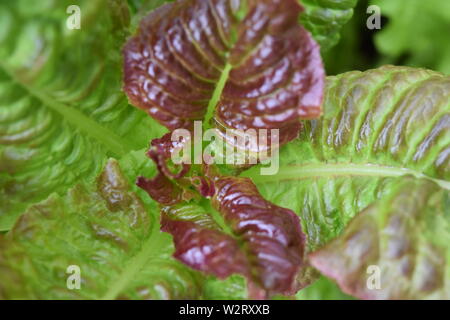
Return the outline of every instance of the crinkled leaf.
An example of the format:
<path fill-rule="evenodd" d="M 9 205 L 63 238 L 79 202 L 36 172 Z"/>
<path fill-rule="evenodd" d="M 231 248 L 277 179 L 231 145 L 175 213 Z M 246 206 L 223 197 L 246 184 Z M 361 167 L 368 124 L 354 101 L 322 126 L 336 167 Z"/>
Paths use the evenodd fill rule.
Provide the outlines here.
<path fill-rule="evenodd" d="M 420 177 L 426 176 L 449 188 L 450 170 L 450 104 L 448 97 L 450 90 L 450 79 L 442 74 L 422 69 L 388 66 L 364 72 L 351 72 L 328 78 L 323 119 L 304 122 L 305 129 L 300 138 L 281 149 L 279 174 L 271 176 L 259 176 L 259 166 L 246 171 L 243 175 L 252 177 L 264 197 L 280 205 L 287 207 L 298 213 L 302 219 L 303 229 L 308 235 L 310 249 L 315 249 L 338 235 L 353 216 L 388 191 L 391 180 L 399 175 L 410 174 Z"/>
<path fill-rule="evenodd" d="M 141 190 L 128 184 L 136 175 L 136 170 L 153 172 L 154 168 L 148 165 L 148 161 L 142 156 L 142 152 L 135 152 L 120 161 L 127 175 L 122 173 L 116 160 L 110 160 L 95 184 L 78 184 L 64 196 L 52 195 L 46 200 L 30 207 L 8 234 L 0 236 L 0 298 L 5 299 L 185 299 L 235 299 L 244 297 L 246 293 L 244 280 L 236 276 L 224 281 L 205 277 L 172 258 L 173 246 L 170 237 L 159 231 L 158 209 L 154 202 L 140 195 Z M 81 286 L 79 290 L 68 290 L 67 281 L 74 271 L 68 273 L 67 268 L 74 265 L 80 267 Z"/>
<path fill-rule="evenodd" d="M 327 50 L 335 45 L 339 41 L 341 28 L 350 20 L 353 14 L 353 9 L 359 0 L 297 0 L 306 9 L 301 15 L 300 21 L 311 34 L 316 41 L 320 44 L 322 50 Z M 131 8 L 136 12 L 132 16 L 132 23 L 137 25 L 140 19 L 149 11 L 167 2 L 172 2 L 175 0 L 154 0 L 150 1 L 142 0 L 128 0 Z"/>
<path fill-rule="evenodd" d="M 300 3 L 304 6 L 305 11 L 301 16 L 301 21 L 305 27 L 305 28 L 309 30 L 316 41 L 320 44 L 322 51 L 325 51 L 337 44 L 340 38 L 340 31 L 343 25 L 349 21 L 353 14 L 353 9 L 356 5 L 358 0 L 300 0 Z"/>
<path fill-rule="evenodd" d="M 235 234 L 239 236 L 245 244 L 247 254 L 254 257 L 251 261 L 254 265 L 254 273 L 258 274 L 263 288 L 273 292 L 288 294 L 294 293 L 298 287 L 294 280 L 303 261 L 304 236 L 301 230 L 299 220 L 292 211 L 275 205 L 264 199 L 250 179 L 231 177 L 218 178 L 214 183 L 216 191 L 211 204 L 220 212 Z"/>
<path fill-rule="evenodd" d="M 314 251 L 339 235 L 354 216 L 376 200 L 389 195 L 395 190 L 395 178 L 407 174 L 434 181 L 446 190 L 450 189 L 450 103 L 448 98 L 450 90 L 450 79 L 442 74 L 422 69 L 388 66 L 364 72 L 352 72 L 328 78 L 323 119 L 303 123 L 305 128 L 300 138 L 283 148 L 280 155 L 280 171 L 274 176 L 259 176 L 259 167 L 252 168 L 242 175 L 252 177 L 265 198 L 281 206 L 289 208 L 300 215 L 303 229 L 307 235 L 309 251 Z"/>
<path fill-rule="evenodd" d="M 94 185 L 78 184 L 62 197 L 54 194 L 41 203 L 33 205 L 20 217 L 15 226 L 0 242 L 0 297 L 4 299 L 100 299 L 159 299 L 200 298 L 202 293 L 202 277 L 170 257 L 172 250 L 170 239 L 159 231 L 159 224 L 155 216 L 158 210 L 153 202 L 144 203 L 138 195 L 131 190 L 127 179 L 122 173 L 117 162 L 110 160 Z M 69 290 L 66 284 L 69 274 L 65 272 L 70 265 L 79 265 L 81 278 L 81 288 L 77 290 Z"/>
<path fill-rule="evenodd" d="M 298 24 L 298 18 L 301 8 L 295 0 L 213 0 L 183 0 L 161 6 L 141 21 L 137 34 L 124 47 L 124 88 L 133 105 L 148 111 L 150 115 L 170 129 L 191 128 L 193 120 L 214 119 L 215 125 L 221 129 L 273 128 L 299 130 L 299 118 L 312 118 L 320 116 L 324 75 L 318 47 L 305 29 Z"/>
<path fill-rule="evenodd" d="M 162 214 L 161 229 L 173 235 L 176 251 L 174 256 L 187 265 L 193 268 L 216 276 L 223 279 L 234 273 L 238 273 L 249 276 L 249 266 L 244 253 L 240 249 L 238 242 L 231 236 L 221 231 L 220 227 L 204 209 L 200 206 L 185 204 L 164 208 Z"/>
<path fill-rule="evenodd" d="M 346 292 L 360 298 L 371 299 L 450 299 L 450 192 L 431 181 L 408 176 L 398 180 L 394 189 L 388 196 L 372 204 L 352 220 L 343 234 L 320 250 L 312 254 L 311 259 L 312 265 L 328 276 L 336 279 L 342 289 Z"/>
<path fill-rule="evenodd" d="M 17 217 L 26 207 L 43 199 L 55 191 L 61 194 L 83 178 L 93 178 L 98 174 L 109 155 L 121 156 L 134 149 L 140 149 L 147 145 L 149 139 L 162 134 L 163 128 L 143 113 L 128 105 L 126 97 L 121 91 L 121 72 L 120 49 L 127 31 L 129 17 L 126 1 L 113 1 L 93 0 L 76 2 L 81 11 L 81 29 L 68 30 L 66 22 L 71 15 L 65 11 L 74 1 L 55 1 L 45 0 L 37 2 L 20 1 L 1 1 L 0 6 L 0 211 L 0 229 L 9 229 Z"/>
<path fill-rule="evenodd" d="M 276 206 L 263 199 L 250 179 L 231 177 L 215 177 L 213 184 L 214 191 L 210 209 L 205 202 L 201 205 L 181 201 L 181 190 L 168 180 L 163 184 L 156 184 L 141 178 L 137 184 L 147 190 L 151 196 L 157 200 L 164 194 L 173 194 L 174 190 L 178 190 L 178 194 L 171 201 L 167 201 L 167 195 L 160 203 L 165 204 L 162 209 L 162 230 L 172 234 L 176 249 L 174 256 L 188 266 L 223 279 L 235 273 L 246 276 L 249 281 L 249 295 L 253 298 L 264 298 L 276 293 L 294 294 L 303 283 L 297 283 L 296 277 L 303 261 L 304 236 L 301 231 L 298 219 L 292 211 Z M 160 180 L 165 178 L 159 174 L 156 179 Z"/>
<path fill-rule="evenodd" d="M 318 47 L 306 31 L 298 23 L 298 16 L 302 9 L 295 0 L 234 1 L 226 0 L 183 0 L 160 7 L 141 21 L 137 34 L 129 40 L 124 49 L 124 88 L 133 105 L 148 111 L 150 115 L 171 130 L 183 128 L 192 130 L 195 120 L 205 120 L 203 127 L 210 128 L 210 119 L 218 129 L 280 129 L 280 138 L 282 145 L 296 137 L 300 128 L 299 120 L 320 116 L 324 75 Z M 170 134 L 153 141 L 149 154 L 156 164 L 160 173 L 154 179 L 139 178 L 138 184 L 162 205 L 162 229 L 173 235 L 176 248 L 175 257 L 195 269 L 224 278 L 236 273 L 246 276 L 249 280 L 249 296 L 263 297 L 277 293 L 293 294 L 300 285 L 296 279 L 303 260 L 304 241 L 298 219 L 292 211 L 274 205 L 262 198 L 251 180 L 233 177 L 212 176 L 204 172 L 205 167 L 184 165 L 175 173 L 169 160 L 172 149 L 182 142 L 173 142 Z M 222 224 L 217 224 L 207 212 L 196 210 L 189 201 L 198 200 L 199 196 L 212 198 L 212 205 L 221 215 Z"/>

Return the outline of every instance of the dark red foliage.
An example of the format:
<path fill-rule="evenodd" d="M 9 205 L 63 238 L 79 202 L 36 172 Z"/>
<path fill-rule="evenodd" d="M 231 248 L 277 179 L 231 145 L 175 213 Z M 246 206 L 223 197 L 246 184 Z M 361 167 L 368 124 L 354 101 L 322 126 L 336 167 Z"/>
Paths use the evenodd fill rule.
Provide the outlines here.
<path fill-rule="evenodd" d="M 154 200 L 163 205 L 172 205 L 178 203 L 182 200 L 181 189 L 173 183 L 162 173 L 158 173 L 156 177 L 152 179 L 148 179 L 144 177 L 139 177 L 136 182 L 137 186 L 147 191 L 147 192 Z"/>
<path fill-rule="evenodd" d="M 318 45 L 298 22 L 302 9 L 297 0 L 179 0 L 156 9 L 142 20 L 137 33 L 124 46 L 124 89 L 133 105 L 145 110 L 154 118 L 171 130 L 184 128 L 192 131 L 194 120 L 204 120 L 209 107 L 214 107 L 213 123 L 222 133 L 227 129 L 279 129 L 279 141 L 282 145 L 296 138 L 301 128 L 300 119 L 316 118 L 320 115 L 324 83 L 324 74 Z M 172 142 L 170 133 L 159 139 L 155 139 L 148 154 L 156 163 L 159 173 L 154 179 L 139 178 L 137 184 L 162 205 L 161 218 L 162 230 L 172 234 L 175 245 L 175 257 L 192 268 L 223 278 L 235 273 L 243 274 L 248 280 L 250 298 L 263 298 L 275 293 L 292 294 L 298 289 L 296 277 L 303 264 L 305 237 L 301 230 L 299 218 L 290 210 L 279 207 L 263 199 L 251 180 L 237 177 L 225 177 L 217 173 L 214 166 L 198 165 L 175 165 L 170 161 L 172 151 L 184 141 Z M 215 106 L 210 105 L 214 94 L 228 69 L 229 73 Z M 202 211 L 195 200 L 202 197 L 211 198 L 212 208 Z M 218 210 L 223 221 L 215 221 L 207 210 Z"/>
<path fill-rule="evenodd" d="M 235 273 L 241 274 L 246 276 L 250 276 L 248 262 L 237 241 L 230 236 L 217 229 L 208 228 L 200 225 L 194 222 L 177 220 L 169 218 L 167 213 L 163 213 L 161 223 L 161 230 L 170 233 L 173 237 L 176 249 L 174 256 L 185 264 L 193 268 L 218 277 L 223 279 Z"/>
<path fill-rule="evenodd" d="M 252 274 L 256 274 L 261 286 L 270 292 L 277 293 L 293 294 L 296 290 L 295 279 L 297 272 L 303 261 L 303 250 L 305 243 L 305 237 L 301 229 L 298 216 L 291 210 L 277 206 L 264 199 L 250 179 L 234 177 L 221 177 L 215 181 L 216 194 L 212 201 L 213 206 L 222 214 L 227 224 L 231 226 L 234 234 L 245 243 L 245 250 L 251 262 L 253 270 Z"/>
<path fill-rule="evenodd" d="M 171 130 L 182 128 L 191 129 L 193 121 L 203 119 L 217 84 L 227 64 L 231 65 L 231 70 L 215 110 L 214 119 L 217 126 L 222 129 L 280 129 L 280 140 L 282 144 L 296 138 L 300 128 L 298 119 L 310 119 L 320 116 L 324 79 L 324 74 L 319 48 L 309 34 L 298 22 L 298 16 L 302 9 L 296 0 L 181 0 L 163 6 L 151 13 L 141 21 L 137 34 L 128 41 L 124 48 L 124 89 L 133 105 L 148 111 L 150 115 Z M 247 13 L 243 18 L 239 16 L 240 7 L 247 4 Z"/>

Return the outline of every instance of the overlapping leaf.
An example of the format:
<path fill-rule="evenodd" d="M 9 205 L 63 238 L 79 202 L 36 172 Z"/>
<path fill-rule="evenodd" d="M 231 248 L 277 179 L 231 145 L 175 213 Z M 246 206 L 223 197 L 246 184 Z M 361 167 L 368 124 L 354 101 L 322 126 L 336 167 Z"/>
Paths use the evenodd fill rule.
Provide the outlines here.
<path fill-rule="evenodd" d="M 137 299 L 198 298 L 201 294 L 201 279 L 198 274 L 188 270 L 170 257 L 171 249 L 170 239 L 159 232 L 159 224 L 154 215 L 149 215 L 147 210 L 157 210 L 153 203 L 144 204 L 138 196 L 131 191 L 127 180 L 120 171 L 117 162 L 111 160 L 97 181 L 97 185 L 87 186 L 83 184 L 77 185 L 64 197 L 53 195 L 43 202 L 31 206 L 1 242 L 0 259 L 1 272 L 0 277 L 0 297 L 4 299 L 30 298 L 37 299 L 111 299 L 118 298 Z M 81 286 L 80 290 L 70 290 L 67 286 L 67 280 L 70 274 L 66 273 L 67 268 L 73 264 L 80 268 Z"/>
<path fill-rule="evenodd" d="M 99 173 L 108 156 L 121 156 L 134 149 L 140 149 L 147 145 L 149 138 L 159 135 L 163 130 L 158 124 L 128 105 L 127 100 L 121 90 L 120 48 L 126 34 L 129 18 L 126 2 L 99 0 L 77 2 L 81 13 L 81 29 L 69 30 L 65 22 L 70 16 L 66 11 L 73 1 L 43 1 L 36 3 L 25 1 L 4 1 L 0 3 L 0 201 L 0 230 L 9 229 L 19 214 L 29 205 L 46 198 L 50 193 L 55 191 L 61 194 L 82 178 L 93 178 Z"/>
<path fill-rule="evenodd" d="M 450 191 L 442 188 L 435 183 L 425 179 L 418 179 L 408 176 L 397 180 L 395 188 L 389 195 L 370 206 L 352 220 L 342 235 L 311 256 L 312 264 L 326 275 L 335 278 L 344 291 L 357 297 L 368 299 L 450 299 Z"/>
<path fill-rule="evenodd" d="M 257 274 L 263 288 L 271 292 L 294 294 L 302 284 L 297 284 L 295 279 L 299 270 L 303 263 L 304 244 L 305 240 L 301 230 L 299 221 L 293 212 L 287 209 L 279 207 L 262 198 L 256 187 L 250 179 L 231 177 L 218 178 L 214 183 L 216 191 L 211 204 L 220 212 L 235 234 L 241 237 L 248 255 L 255 256 L 250 261 L 254 269 L 253 274 Z"/>
<path fill-rule="evenodd" d="M 110 160 L 94 185 L 78 184 L 64 196 L 52 195 L 46 200 L 32 206 L 22 215 L 13 229 L 0 240 L 0 299 L 215 299 L 220 298 L 229 299 L 244 297 L 246 291 L 244 281 L 237 276 L 225 282 L 207 278 L 183 265 L 172 258 L 173 246 L 169 236 L 159 231 L 158 209 L 155 203 L 146 197 L 142 199 L 127 182 L 134 177 L 137 169 L 143 170 L 143 158 L 132 155 L 125 158 L 122 163 L 129 171 L 125 177 L 116 160 Z M 73 271 L 68 272 L 69 265 L 79 267 L 81 283 L 79 289 L 69 289 L 68 284 L 73 283 Z"/>
<path fill-rule="evenodd" d="M 278 174 L 273 176 L 258 176 L 256 167 L 243 174 L 253 178 L 263 196 L 277 204 L 291 209 L 301 217 L 303 229 L 307 235 L 309 251 L 314 251 L 340 235 L 353 217 L 376 200 L 390 195 L 396 189 L 396 177 L 408 174 L 433 181 L 446 190 L 450 189 L 450 106 L 448 97 L 450 90 L 450 79 L 442 74 L 421 69 L 388 66 L 365 72 L 352 72 L 328 78 L 323 119 L 305 122 L 305 130 L 299 139 L 285 147 L 280 154 L 281 166 Z"/>
<path fill-rule="evenodd" d="M 301 16 L 301 22 L 304 26 L 312 35 L 315 40 L 320 44 L 321 50 L 327 50 L 332 47 L 338 42 L 340 37 L 339 33 L 343 25 L 345 25 L 353 15 L 353 9 L 359 0 L 297 0 L 305 9 Z M 154 0 L 150 1 L 142 0 L 128 0 L 130 7 L 136 11 L 132 16 L 132 24 L 138 25 L 139 20 L 149 11 L 167 2 L 172 2 L 175 0 Z"/>
<path fill-rule="evenodd" d="M 450 81 L 448 77 L 433 71 L 403 67 L 388 66 L 364 72 L 351 72 L 333 77 L 328 77 L 324 105 L 324 116 L 319 120 L 304 122 L 305 129 L 299 138 L 282 149 L 280 155 L 280 169 L 277 175 L 261 177 L 257 166 L 242 174 L 252 178 L 265 198 L 299 213 L 305 231 L 308 235 L 310 249 L 314 249 L 339 235 L 352 217 L 382 195 L 389 184 L 395 177 L 407 174 L 434 179 L 448 189 L 450 176 L 450 104 L 448 98 L 450 90 Z"/>
<path fill-rule="evenodd" d="M 213 190 L 211 207 L 205 199 L 201 205 L 190 202 L 183 201 L 182 190 L 163 175 L 159 174 L 154 180 L 139 179 L 138 184 L 162 205 L 161 229 L 173 235 L 176 250 L 174 256 L 188 266 L 223 279 L 237 273 L 248 277 L 249 293 L 251 298 L 265 298 L 273 294 L 280 293 L 293 295 L 303 283 L 297 283 L 296 277 L 303 262 L 304 237 L 298 219 L 292 211 L 276 206 L 263 199 L 250 179 L 231 177 L 214 177 L 210 183 Z"/>

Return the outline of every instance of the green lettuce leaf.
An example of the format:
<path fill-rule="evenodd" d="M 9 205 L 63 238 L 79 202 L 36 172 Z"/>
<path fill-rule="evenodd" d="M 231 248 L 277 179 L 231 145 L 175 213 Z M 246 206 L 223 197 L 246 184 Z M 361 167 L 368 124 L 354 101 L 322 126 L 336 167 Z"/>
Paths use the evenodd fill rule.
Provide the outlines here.
<path fill-rule="evenodd" d="M 316 41 L 320 44 L 322 51 L 326 51 L 338 43 L 340 38 L 340 31 L 343 25 L 349 21 L 353 14 L 353 8 L 357 5 L 357 0 L 300 0 L 300 3 L 304 6 L 305 11 L 301 16 L 301 22 L 311 33 Z"/>
<path fill-rule="evenodd" d="M 159 210 L 153 200 L 140 196 L 138 188 L 130 185 L 129 180 L 134 179 L 137 170 L 145 164 L 137 152 L 131 154 L 122 161 L 122 165 L 129 168 L 123 174 L 117 161 L 112 159 L 108 161 L 103 171 L 94 184 L 80 183 L 69 190 L 65 196 L 54 194 L 44 201 L 33 205 L 21 216 L 12 230 L 0 239 L 0 299 L 227 299 L 244 297 L 246 292 L 244 280 L 238 276 L 223 281 L 207 278 L 172 258 L 173 247 L 170 235 L 159 231 Z M 80 271 L 80 289 L 69 289 L 67 285 L 70 274 L 66 271 L 73 265 L 78 266 Z M 147 171 L 153 171 L 154 167 L 146 167 Z"/>
<path fill-rule="evenodd" d="M 19 214 L 32 204 L 44 199 L 53 192 L 63 193 L 81 179 L 92 179 L 98 174 L 109 156 L 120 157 L 131 151 L 146 147 L 149 139 L 160 135 L 165 130 L 140 111 L 130 106 L 121 89 L 121 66 L 120 49 L 128 33 L 129 13 L 126 1 L 89 0 L 76 2 L 81 11 L 81 29 L 69 30 L 65 24 L 70 15 L 65 11 L 74 1 L 56 1 L 44 0 L 33 4 L 28 1 L 5 1 L 0 3 L 0 201 L 0 230 L 10 229 Z"/>
<path fill-rule="evenodd" d="M 261 177 L 257 166 L 241 174 L 253 178 L 263 196 L 278 205 L 291 209 L 301 217 L 302 228 L 307 235 L 309 252 L 315 251 L 341 234 L 351 219 L 357 214 L 378 199 L 392 195 L 396 189 L 396 177 L 407 175 L 435 182 L 443 189 L 450 190 L 450 104 L 448 97 L 450 90 L 450 78 L 439 73 L 422 69 L 388 66 L 364 72 L 352 72 L 333 77 L 328 77 L 323 119 L 304 122 L 305 128 L 301 137 L 283 148 L 280 154 L 280 169 L 277 175 Z"/>
<path fill-rule="evenodd" d="M 299 119 L 311 119 L 320 116 L 324 77 L 319 48 L 308 32 L 298 22 L 299 13 L 304 9 L 294 0 L 251 0 L 235 1 L 223 0 L 211 2 L 202 0 L 184 0 L 164 5 L 143 18 L 136 33 L 124 46 L 124 89 L 133 105 L 147 111 L 149 115 L 171 130 L 182 128 L 192 130 L 195 120 L 203 120 L 205 128 L 216 127 L 223 137 L 226 129 L 240 130 L 255 129 L 280 129 L 280 145 L 294 139 L 299 128 Z"/>
<path fill-rule="evenodd" d="M 448 39 L 448 30 L 450 30 L 450 2 L 438 0 L 410 0 L 407 4 L 401 0 L 372 0 L 371 4 L 379 6 L 383 15 L 389 18 L 389 21 L 375 37 L 375 43 L 380 52 L 386 55 L 387 57 L 384 63 L 394 63 L 400 61 L 404 64 L 429 68 L 440 71 L 446 74 L 450 74 L 450 43 Z"/>
<path fill-rule="evenodd" d="M 300 138 L 281 149 L 280 156 L 280 170 L 275 176 L 259 176 L 260 167 L 254 167 L 241 175 L 253 178 L 265 198 L 289 209 L 300 215 L 304 229 L 308 236 L 310 249 L 314 250 L 339 235 L 352 217 L 388 191 L 390 182 L 398 176 L 409 174 L 419 177 L 425 177 L 438 182 L 445 188 L 450 188 L 450 115 L 450 104 L 448 97 L 450 90 L 450 79 L 439 73 L 427 70 L 404 67 L 387 66 L 365 72 L 351 72 L 327 78 L 327 86 L 322 119 L 304 122 L 304 129 Z"/>

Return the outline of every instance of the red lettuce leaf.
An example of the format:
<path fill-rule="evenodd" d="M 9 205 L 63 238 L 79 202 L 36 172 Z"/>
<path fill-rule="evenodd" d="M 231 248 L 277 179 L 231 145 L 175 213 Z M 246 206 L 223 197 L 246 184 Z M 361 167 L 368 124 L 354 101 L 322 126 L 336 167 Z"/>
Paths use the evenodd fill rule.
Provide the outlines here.
<path fill-rule="evenodd" d="M 238 273 L 248 276 L 250 275 L 248 262 L 237 241 L 232 237 L 222 232 L 220 228 L 208 214 L 195 205 L 185 205 L 166 207 L 162 210 L 161 226 L 161 230 L 172 234 L 176 249 L 174 257 L 193 268 L 216 276 L 223 279 L 234 273 Z"/>
<path fill-rule="evenodd" d="M 176 250 L 174 256 L 190 267 L 224 279 L 234 273 L 242 274 L 248 278 L 251 298 L 259 298 L 278 293 L 292 295 L 300 288 L 296 280 L 300 268 L 303 264 L 305 237 L 301 230 L 299 218 L 290 210 L 276 206 L 263 199 L 250 179 L 233 177 L 216 176 L 210 181 L 214 186 L 215 193 L 212 199 L 212 205 L 221 215 L 225 226 L 221 226 L 200 206 L 181 200 L 181 190 L 166 178 L 163 189 L 158 183 L 143 183 L 142 177 L 138 185 L 146 190 L 156 200 L 163 204 L 161 219 L 162 230 L 173 235 Z M 172 201 L 168 200 L 168 195 L 174 195 Z M 173 190 L 178 190 L 178 194 L 173 194 Z M 162 178 L 158 176 L 156 181 Z"/>
<path fill-rule="evenodd" d="M 172 152 L 173 152 L 175 148 L 179 147 L 186 142 L 182 141 L 172 141 L 172 133 L 168 133 L 161 138 L 157 139 L 153 139 L 151 143 L 151 147 L 147 154 L 156 164 L 159 172 L 163 173 L 164 175 L 173 179 L 179 179 L 185 176 L 190 169 L 190 165 L 185 163 L 178 165 L 174 165 L 171 161 Z"/>
<path fill-rule="evenodd" d="M 324 81 L 324 72 L 318 47 L 306 30 L 297 23 L 302 8 L 296 0 L 180 0 L 160 7 L 143 19 L 135 36 L 128 41 L 124 48 L 124 89 L 133 105 L 145 110 L 154 118 L 171 130 L 184 128 L 192 131 L 195 120 L 205 120 L 204 128 L 213 125 L 221 132 L 227 129 L 280 129 L 279 133 L 267 132 L 279 136 L 279 145 L 285 144 L 298 136 L 301 125 L 299 121 L 320 116 Z M 303 265 L 305 237 L 301 230 L 299 219 L 293 212 L 264 200 L 251 180 L 243 178 L 227 177 L 215 173 L 216 168 L 205 165 L 174 165 L 171 159 L 172 152 L 185 141 L 172 142 L 170 133 L 159 139 L 154 139 L 148 155 L 157 164 L 159 175 L 153 179 L 139 178 L 137 184 L 162 205 L 161 223 L 162 230 L 172 234 L 176 250 L 174 256 L 192 268 L 224 278 L 234 273 L 242 274 L 247 278 L 251 298 L 261 298 L 278 293 L 294 294 L 301 284 L 297 279 Z M 211 205 L 202 210 L 194 205 L 200 197 L 211 198 Z M 273 145 L 265 146 L 269 151 Z"/>
<path fill-rule="evenodd" d="M 191 129 L 194 120 L 203 120 L 210 106 L 216 126 L 221 129 L 275 128 L 282 130 L 280 140 L 284 143 L 296 137 L 300 128 L 299 119 L 315 118 L 320 115 L 324 82 L 324 73 L 318 46 L 304 28 L 298 24 L 298 17 L 302 9 L 297 0 L 181 0 L 167 4 L 152 12 L 141 21 L 137 34 L 128 41 L 124 48 L 124 89 L 133 105 L 148 111 L 150 115 L 171 130 L 182 128 Z M 219 88 L 219 97 L 213 97 Z"/>
<path fill-rule="evenodd" d="M 238 237 L 243 241 L 246 252 L 250 258 L 253 269 L 253 273 L 258 274 L 262 287 L 274 293 L 293 294 L 299 289 L 296 283 L 296 277 L 303 260 L 305 237 L 301 230 L 299 218 L 291 210 L 274 205 L 263 198 L 252 181 L 248 178 L 228 177 L 216 178 L 215 184 L 216 194 L 212 200 L 213 206 L 223 215 L 224 219 Z"/>

